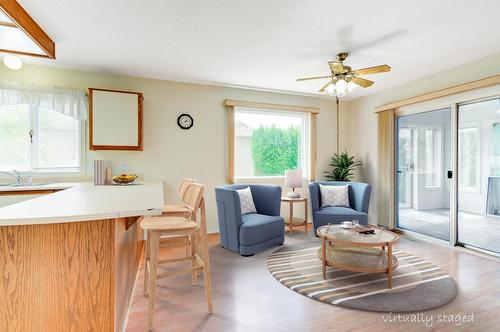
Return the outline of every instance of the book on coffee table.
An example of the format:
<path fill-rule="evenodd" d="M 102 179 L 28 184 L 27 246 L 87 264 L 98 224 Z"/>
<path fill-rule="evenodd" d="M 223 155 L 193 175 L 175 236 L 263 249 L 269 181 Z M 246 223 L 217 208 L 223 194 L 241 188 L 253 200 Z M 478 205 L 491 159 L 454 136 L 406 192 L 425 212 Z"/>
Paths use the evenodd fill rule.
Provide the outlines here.
<path fill-rule="evenodd" d="M 364 226 L 358 225 L 353 229 L 357 232 L 361 234 L 374 234 L 375 232 L 376 231 L 372 228 L 368 226 Z"/>

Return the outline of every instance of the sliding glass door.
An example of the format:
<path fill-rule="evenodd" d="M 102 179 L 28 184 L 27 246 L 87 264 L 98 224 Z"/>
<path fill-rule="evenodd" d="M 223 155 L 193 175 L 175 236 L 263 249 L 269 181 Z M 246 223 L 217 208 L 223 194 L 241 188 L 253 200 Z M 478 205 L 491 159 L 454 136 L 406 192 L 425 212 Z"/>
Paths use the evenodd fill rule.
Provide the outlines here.
<path fill-rule="evenodd" d="M 500 99 L 494 99 L 462 105 L 458 107 L 458 213 L 457 223 L 458 243 L 500 253 Z"/>
<path fill-rule="evenodd" d="M 450 237 L 450 182 L 448 178 L 448 172 L 451 168 L 451 108 L 397 117 L 397 157 L 397 182 L 396 186 L 397 194 L 397 227 L 444 240 L 449 241 Z"/>

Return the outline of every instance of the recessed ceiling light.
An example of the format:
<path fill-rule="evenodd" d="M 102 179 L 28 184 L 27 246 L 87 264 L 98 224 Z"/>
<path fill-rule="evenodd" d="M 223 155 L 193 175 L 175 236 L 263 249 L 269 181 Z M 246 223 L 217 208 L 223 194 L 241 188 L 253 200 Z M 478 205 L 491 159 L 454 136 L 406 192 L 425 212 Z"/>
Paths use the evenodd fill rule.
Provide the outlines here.
<path fill-rule="evenodd" d="M 19 56 L 9 54 L 9 55 L 4 56 L 3 61 L 3 62 L 7 68 L 14 70 L 18 70 L 22 68 L 23 64 L 22 60 L 18 57 Z"/>

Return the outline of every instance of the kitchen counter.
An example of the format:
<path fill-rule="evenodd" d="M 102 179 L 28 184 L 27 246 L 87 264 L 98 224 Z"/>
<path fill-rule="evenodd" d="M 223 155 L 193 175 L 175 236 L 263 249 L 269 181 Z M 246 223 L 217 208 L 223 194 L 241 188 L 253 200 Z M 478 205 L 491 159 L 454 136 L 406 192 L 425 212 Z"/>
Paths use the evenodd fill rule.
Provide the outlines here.
<path fill-rule="evenodd" d="M 110 185 L 106 186 L 96 186 L 90 183 L 64 183 L 62 184 L 50 184 L 41 186 L 5 187 L 0 188 L 4 191 L 22 191 L 28 188 L 35 191 L 42 190 L 60 190 L 60 191 L 0 208 L 0 226 L 7 225 L 18 225 L 43 224 L 119 218 L 144 215 L 160 215 L 163 204 L 163 187 L 161 183 L 149 183 L 125 186 Z"/>
<path fill-rule="evenodd" d="M 23 192 L 45 192 L 42 196 L 0 208 L 0 276 L 0 327 L 0 331 L 123 331 L 143 248 L 143 233 L 137 221 L 144 215 L 160 215 L 163 204 L 163 184 L 158 182 L 124 186 L 95 186 L 90 183 L 33 185 L 22 187 L 0 187 L 1 193 L 12 194 Z"/>

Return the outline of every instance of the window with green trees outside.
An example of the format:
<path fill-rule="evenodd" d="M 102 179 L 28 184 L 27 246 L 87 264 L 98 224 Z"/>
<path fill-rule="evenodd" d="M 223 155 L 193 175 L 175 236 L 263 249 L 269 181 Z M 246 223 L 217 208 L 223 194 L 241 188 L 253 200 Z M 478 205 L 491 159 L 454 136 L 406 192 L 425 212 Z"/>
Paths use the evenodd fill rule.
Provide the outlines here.
<path fill-rule="evenodd" d="M 285 170 L 300 168 L 307 174 L 309 148 L 309 117 L 307 113 L 299 112 L 283 112 L 267 110 L 260 110 L 237 108 L 235 112 L 235 178 L 270 177 L 284 176 Z"/>

